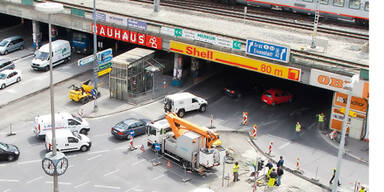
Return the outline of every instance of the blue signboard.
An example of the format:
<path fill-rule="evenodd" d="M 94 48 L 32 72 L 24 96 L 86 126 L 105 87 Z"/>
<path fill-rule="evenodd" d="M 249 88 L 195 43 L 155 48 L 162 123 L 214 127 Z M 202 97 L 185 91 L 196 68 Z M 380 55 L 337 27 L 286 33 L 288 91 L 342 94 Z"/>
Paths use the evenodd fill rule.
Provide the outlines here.
<path fill-rule="evenodd" d="M 91 95 L 94 97 L 96 97 L 97 93 L 96 89 L 92 89 L 91 91 Z"/>
<path fill-rule="evenodd" d="M 101 21 L 106 22 L 106 14 L 104 13 L 96 12 L 96 19 L 97 21 Z"/>
<path fill-rule="evenodd" d="M 107 49 L 103 51 L 97 53 L 97 61 L 99 65 L 99 66 L 109 62 L 111 61 L 113 57 L 112 53 L 112 49 L 110 48 L 108 49 Z"/>
<path fill-rule="evenodd" d="M 132 130 L 131 128 L 129 132 L 132 137 L 136 136 L 135 135 L 133 128 Z"/>
<path fill-rule="evenodd" d="M 247 40 L 246 49 L 246 53 L 252 55 L 265 58 L 283 62 L 288 63 L 290 54 L 290 48 L 277 45 L 275 45 L 267 43 L 254 40 Z"/>
<path fill-rule="evenodd" d="M 129 19 L 127 21 L 127 25 L 129 28 L 133 28 L 142 30 L 146 30 L 147 24 L 148 23 L 140 21 Z"/>
<path fill-rule="evenodd" d="M 155 142 L 154 144 L 155 148 L 156 151 L 160 151 L 160 147 L 159 143 Z"/>

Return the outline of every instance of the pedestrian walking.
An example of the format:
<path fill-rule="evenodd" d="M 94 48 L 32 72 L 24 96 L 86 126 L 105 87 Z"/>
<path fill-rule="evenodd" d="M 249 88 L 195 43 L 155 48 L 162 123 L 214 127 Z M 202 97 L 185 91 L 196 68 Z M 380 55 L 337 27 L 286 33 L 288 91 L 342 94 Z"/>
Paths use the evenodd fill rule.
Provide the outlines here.
<path fill-rule="evenodd" d="M 279 166 L 277 169 L 277 178 L 276 185 L 279 186 L 281 185 L 281 178 L 284 173 L 284 171 L 282 167 L 283 166 Z"/>
<path fill-rule="evenodd" d="M 331 184 L 333 184 L 333 181 L 335 177 L 336 172 L 336 168 L 334 168 L 333 171 L 332 177 L 330 181 L 328 182 Z M 338 186 L 340 186 L 341 185 L 339 179 L 338 182 Z"/>
<path fill-rule="evenodd" d="M 233 167 L 233 175 L 234 177 L 233 182 L 240 181 L 238 178 L 238 173 L 239 167 L 238 162 L 235 162 L 234 166 Z"/>
<path fill-rule="evenodd" d="M 280 156 L 280 159 L 277 164 L 277 167 L 280 167 L 281 166 L 282 168 L 284 163 L 283 156 Z"/>
<path fill-rule="evenodd" d="M 324 124 L 325 117 L 324 113 L 319 113 L 321 114 L 317 114 L 318 119 L 317 123 L 317 127 L 318 129 L 323 131 L 324 129 L 325 131 L 325 122 Z"/>
<path fill-rule="evenodd" d="M 297 136 L 299 136 L 299 135 L 301 131 L 301 124 L 298 122 L 297 121 L 295 128 L 295 132 L 292 138 L 292 140 L 296 140 Z"/>

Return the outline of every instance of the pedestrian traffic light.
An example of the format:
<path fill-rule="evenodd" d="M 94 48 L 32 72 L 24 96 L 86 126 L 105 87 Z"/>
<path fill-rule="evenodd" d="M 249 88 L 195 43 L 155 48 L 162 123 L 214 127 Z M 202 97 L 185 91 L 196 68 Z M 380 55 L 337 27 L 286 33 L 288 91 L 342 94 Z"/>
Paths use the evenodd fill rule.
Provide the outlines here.
<path fill-rule="evenodd" d="M 264 165 L 264 160 L 259 160 L 258 163 L 257 171 L 259 171 L 263 169 Z"/>

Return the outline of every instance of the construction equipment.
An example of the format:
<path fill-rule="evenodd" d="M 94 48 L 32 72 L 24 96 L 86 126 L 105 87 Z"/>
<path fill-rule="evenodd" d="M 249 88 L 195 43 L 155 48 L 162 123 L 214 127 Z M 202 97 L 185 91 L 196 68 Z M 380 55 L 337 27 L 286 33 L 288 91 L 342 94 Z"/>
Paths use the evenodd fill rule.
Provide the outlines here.
<path fill-rule="evenodd" d="M 72 101 L 79 102 L 82 104 L 84 104 L 95 98 L 91 93 L 94 87 L 92 84 L 91 80 L 86 80 L 88 81 L 83 82 L 81 86 L 79 87 L 73 84 L 68 88 L 72 88 L 71 89 L 69 92 L 69 97 Z M 100 92 L 96 91 L 96 98 L 100 97 Z M 99 83 L 98 86 L 99 88 L 101 85 L 101 83 Z"/>
<path fill-rule="evenodd" d="M 226 152 L 224 148 L 220 146 L 221 144 L 218 134 L 207 128 L 198 126 L 179 117 L 173 112 L 166 113 L 165 119 L 164 119 L 151 123 L 147 128 L 148 138 L 147 142 L 148 146 L 154 148 L 154 143 L 156 142 L 160 144 L 160 152 L 171 159 L 189 169 L 201 173 L 203 173 L 214 167 L 219 165 L 223 162 Z"/>

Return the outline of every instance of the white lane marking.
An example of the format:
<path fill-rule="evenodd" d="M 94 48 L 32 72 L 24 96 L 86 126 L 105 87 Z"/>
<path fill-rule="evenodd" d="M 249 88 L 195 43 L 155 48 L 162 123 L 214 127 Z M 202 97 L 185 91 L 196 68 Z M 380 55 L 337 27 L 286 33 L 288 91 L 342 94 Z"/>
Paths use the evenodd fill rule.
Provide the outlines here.
<path fill-rule="evenodd" d="M 263 123 L 259 126 L 263 126 L 271 124 L 278 122 L 277 120 L 273 120 L 265 123 Z"/>
<path fill-rule="evenodd" d="M 43 178 L 43 176 L 39 176 L 41 177 L 38 177 L 34 179 L 28 181 L 25 183 L 29 184 L 42 178 Z"/>
<path fill-rule="evenodd" d="M 152 179 L 154 180 L 161 179 L 159 178 L 166 176 L 163 174 L 161 175 L 160 175 Z"/>
<path fill-rule="evenodd" d="M 85 182 L 74 187 L 74 188 L 78 188 L 87 184 L 91 182 L 89 181 L 87 181 Z"/>
<path fill-rule="evenodd" d="M 120 190 L 120 187 L 113 186 L 99 185 L 94 185 L 94 187 L 99 188 L 114 189 Z"/>
<path fill-rule="evenodd" d="M 144 161 L 146 161 L 146 159 L 143 159 L 139 161 L 132 164 L 132 166 L 134 166 L 143 162 Z"/>
<path fill-rule="evenodd" d="M 8 188 L 9 189 L 7 189 L 2 192 L 8 192 L 12 190 Z"/>
<path fill-rule="evenodd" d="M 284 144 L 279 147 L 279 149 L 283 149 L 284 148 L 290 144 L 292 143 L 290 142 L 288 142 Z"/>
<path fill-rule="evenodd" d="M 19 182 L 19 180 L 13 179 L 0 179 L 0 182 Z"/>
<path fill-rule="evenodd" d="M 116 148 L 113 150 L 122 150 L 125 149 L 126 150 L 130 147 L 128 146 L 124 146 Z"/>
<path fill-rule="evenodd" d="M 131 188 L 124 192 L 128 192 L 135 189 L 135 188 L 139 186 L 140 185 L 137 185 Z"/>
<path fill-rule="evenodd" d="M 104 150 L 91 152 L 88 152 L 88 154 L 94 154 L 108 152 L 112 150 L 107 149 L 109 150 Z"/>
<path fill-rule="evenodd" d="M 77 156 L 78 155 L 68 155 L 65 157 L 69 158 L 73 158 Z"/>
<path fill-rule="evenodd" d="M 67 182 L 58 182 L 59 185 L 73 185 L 71 183 Z M 49 184 L 53 184 L 53 182 L 51 181 L 47 181 L 44 183 Z"/>
<path fill-rule="evenodd" d="M 38 159 L 40 160 L 33 160 L 29 161 L 19 162 L 16 164 L 20 165 L 32 163 L 40 162 L 43 160 Z"/>
<path fill-rule="evenodd" d="M 89 160 L 93 160 L 93 159 L 103 156 L 100 154 L 98 155 L 97 155 L 93 157 L 86 159 Z"/>
<path fill-rule="evenodd" d="M 121 170 L 118 169 L 116 170 L 115 170 L 111 172 L 105 174 L 104 176 L 108 176 L 118 172 Z"/>
<path fill-rule="evenodd" d="M 5 164 L 0 164 L 0 167 L 5 167 L 7 165 Z"/>

